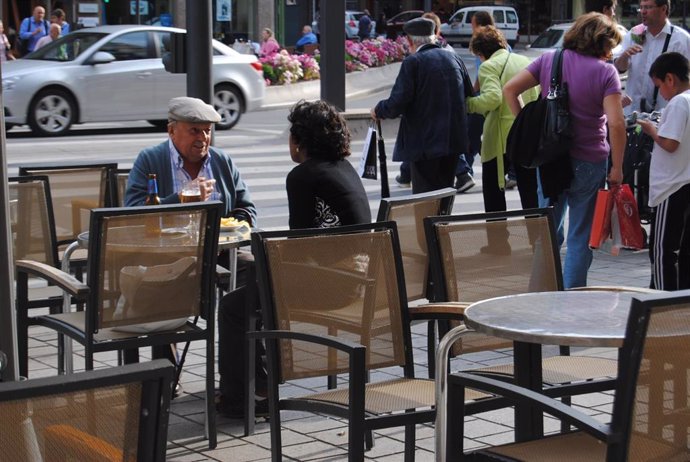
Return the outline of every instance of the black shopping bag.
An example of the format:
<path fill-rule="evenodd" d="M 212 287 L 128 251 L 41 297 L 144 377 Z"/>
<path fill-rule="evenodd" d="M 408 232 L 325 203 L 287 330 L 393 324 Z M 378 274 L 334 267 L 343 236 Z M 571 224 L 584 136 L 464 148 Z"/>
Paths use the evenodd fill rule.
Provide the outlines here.
<path fill-rule="evenodd" d="M 368 129 L 364 144 L 358 172 L 361 177 L 367 179 L 377 179 L 377 163 L 376 165 L 377 141 L 376 130 L 372 125 Z"/>

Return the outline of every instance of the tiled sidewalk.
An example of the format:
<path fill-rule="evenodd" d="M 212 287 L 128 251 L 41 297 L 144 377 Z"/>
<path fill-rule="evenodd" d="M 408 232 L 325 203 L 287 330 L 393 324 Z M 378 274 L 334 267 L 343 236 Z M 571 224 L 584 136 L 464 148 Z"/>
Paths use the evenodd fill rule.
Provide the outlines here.
<path fill-rule="evenodd" d="M 256 435 L 244 438 L 242 422 L 218 416 L 218 447 L 208 451 L 207 442 L 203 437 L 203 400 L 204 348 L 199 343 L 190 349 L 182 379 L 184 393 L 173 401 L 169 429 L 168 461 L 196 461 L 209 460 L 241 462 L 270 460 L 270 436 L 268 423 L 261 419 L 257 424 Z M 282 434 L 285 460 L 314 461 L 328 461 L 345 460 L 347 453 L 347 428 L 343 420 L 294 412 L 282 412 Z M 643 287 L 647 286 L 650 272 L 647 252 L 626 252 L 618 257 L 597 253 L 590 271 L 589 284 Z M 470 448 L 512 441 L 512 410 L 502 410 L 477 415 L 467 419 L 465 447 Z M 55 375 L 55 334 L 32 329 L 30 377 Z M 385 462 L 402 460 L 404 433 L 402 428 L 375 432 L 375 447 L 366 454 L 367 460 Z M 589 414 L 606 419 L 611 407 L 611 394 L 597 394 L 574 398 L 574 405 L 582 407 Z M 416 373 L 421 377 L 426 377 L 426 325 L 420 324 L 413 327 L 413 338 Z M 432 425 L 420 425 L 417 429 L 417 460 L 421 462 L 434 460 L 434 434 Z M 468 358 L 454 360 L 453 370 L 509 361 L 509 352 L 493 352 L 472 355 Z M 300 384 L 286 386 L 283 393 L 298 394 L 325 389 L 325 382 L 304 379 Z M 115 366 L 116 356 L 108 354 L 97 356 L 97 367 Z M 616 352 L 601 349 L 588 349 L 586 353 L 612 357 Z M 558 430 L 558 423 L 553 419 L 546 417 L 545 430 Z M 83 369 L 82 357 L 75 355 L 75 370 Z M 399 374 L 398 370 L 386 370 L 381 373 Z"/>

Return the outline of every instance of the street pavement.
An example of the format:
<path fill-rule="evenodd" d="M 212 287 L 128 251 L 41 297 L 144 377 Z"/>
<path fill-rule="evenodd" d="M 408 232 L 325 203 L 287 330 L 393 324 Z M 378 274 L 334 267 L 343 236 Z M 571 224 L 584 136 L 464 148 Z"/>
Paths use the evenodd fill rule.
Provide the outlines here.
<path fill-rule="evenodd" d="M 286 109 L 299 98 L 317 98 L 296 84 L 291 92 L 281 88 L 282 96 L 274 97 L 271 109 L 247 115 L 234 130 L 217 133 L 216 145 L 230 152 L 237 163 L 259 209 L 260 226 L 267 229 L 287 226 L 287 199 L 284 190 L 285 176 L 293 166 L 287 152 Z M 270 435 L 267 421 L 259 419 L 255 436 L 243 437 L 242 421 L 218 416 L 218 448 L 209 451 L 203 437 L 204 405 L 203 401 L 204 347 L 200 344 L 192 344 L 182 378 L 183 394 L 172 402 L 168 439 L 168 461 L 270 461 Z M 15 173 L 19 164 L 78 159 L 82 161 L 117 161 L 123 167 L 129 166 L 139 149 L 163 141 L 166 136 L 142 124 L 134 127 L 87 127 L 72 136 L 62 138 L 34 139 L 15 129 L 9 134 L 7 146 L 10 173 Z M 284 460 L 327 461 L 345 460 L 347 456 L 347 424 L 339 419 L 287 411 L 282 417 Z M 650 275 L 647 251 L 623 253 L 616 257 L 596 252 L 588 284 L 643 287 L 648 285 Z M 465 429 L 465 448 L 473 448 L 512 441 L 512 410 L 501 410 L 469 417 Z M 56 374 L 55 334 L 32 327 L 30 345 L 30 378 Z M 366 454 L 366 460 L 383 462 L 403 460 L 403 429 L 375 431 L 375 447 Z M 380 86 L 380 73 L 371 76 L 371 86 L 366 71 L 352 84 L 359 94 L 348 94 L 348 106 L 365 109 L 378 99 L 387 97 L 387 90 Z M 478 158 L 475 167 L 475 188 L 457 196 L 453 213 L 482 212 L 481 167 Z M 611 394 L 602 393 L 575 398 L 573 405 L 602 420 L 606 420 L 611 410 Z M 458 370 L 510 361 L 510 350 L 464 356 L 453 360 L 452 369 Z M 417 376 L 426 377 L 426 325 L 413 325 L 415 369 Z M 419 425 L 417 431 L 417 461 L 433 461 L 433 425 Z M 385 133 L 389 158 L 388 176 L 393 196 L 410 194 L 410 190 L 396 186 L 394 179 L 399 166 L 390 161 L 395 133 Z M 304 380 L 297 383 L 283 386 L 285 393 L 303 393 L 325 389 L 325 381 Z M 380 200 L 380 184 L 375 181 L 363 179 L 374 217 Z M 353 140 L 351 161 L 357 166 L 361 157 L 363 136 Z M 615 351 L 604 349 L 578 349 L 574 353 L 615 357 Z M 107 354 L 97 357 L 97 367 L 113 367 L 117 357 Z M 508 208 L 519 208 L 519 199 L 516 190 L 507 191 Z M 559 427 L 553 418 L 546 417 L 545 429 L 553 432 Z M 82 349 L 76 348 L 75 369 L 83 368 Z M 467 49 L 459 51 L 466 59 Z M 548 350 L 555 355 L 555 347 Z"/>

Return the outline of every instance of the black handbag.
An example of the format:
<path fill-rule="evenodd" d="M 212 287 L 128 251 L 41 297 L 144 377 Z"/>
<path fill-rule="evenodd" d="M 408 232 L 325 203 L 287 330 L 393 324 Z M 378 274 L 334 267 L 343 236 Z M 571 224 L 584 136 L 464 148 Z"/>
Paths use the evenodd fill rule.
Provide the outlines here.
<path fill-rule="evenodd" d="M 572 145 L 573 135 L 572 125 L 569 108 L 568 82 L 561 82 L 562 72 L 562 61 L 564 51 L 561 49 L 556 52 L 553 59 L 549 92 L 545 100 L 545 112 L 541 135 L 537 154 L 534 158 L 531 167 L 536 167 L 553 162 L 563 156 L 568 156 Z"/>

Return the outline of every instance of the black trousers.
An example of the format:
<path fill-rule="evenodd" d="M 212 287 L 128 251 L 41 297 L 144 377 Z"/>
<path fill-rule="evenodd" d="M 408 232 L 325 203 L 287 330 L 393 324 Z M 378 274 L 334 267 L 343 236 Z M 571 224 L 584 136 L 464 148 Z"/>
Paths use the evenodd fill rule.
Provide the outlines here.
<path fill-rule="evenodd" d="M 411 170 L 412 190 L 413 194 L 427 192 L 449 187 L 453 187 L 455 176 L 456 167 L 458 162 L 458 153 L 447 155 L 447 156 L 430 159 L 419 160 L 411 163 Z"/>
<path fill-rule="evenodd" d="M 487 162 L 482 163 L 482 191 L 483 195 L 485 212 L 502 211 L 507 210 L 504 190 L 499 188 L 498 183 L 498 174 L 497 157 Z M 522 209 L 538 208 L 537 181 L 537 169 L 527 169 L 518 165 L 515 165 L 516 180 Z M 505 168 L 509 164 L 505 154 L 503 158 Z"/>
<path fill-rule="evenodd" d="M 651 287 L 660 290 L 681 290 L 690 288 L 690 185 L 685 185 L 656 207 L 652 216 L 649 255 L 652 266 L 652 280 Z"/>
<path fill-rule="evenodd" d="M 260 329 L 262 325 L 260 317 L 258 291 L 256 283 L 254 257 L 250 252 L 238 251 L 238 261 L 237 288 L 220 299 L 218 311 L 218 369 L 220 377 L 220 391 L 226 404 L 241 404 L 244 400 L 246 344 L 245 335 L 247 331 Z M 256 390 L 266 387 L 266 375 L 262 360 L 265 350 L 261 341 L 256 341 Z M 219 256 L 219 262 L 224 260 Z"/>

